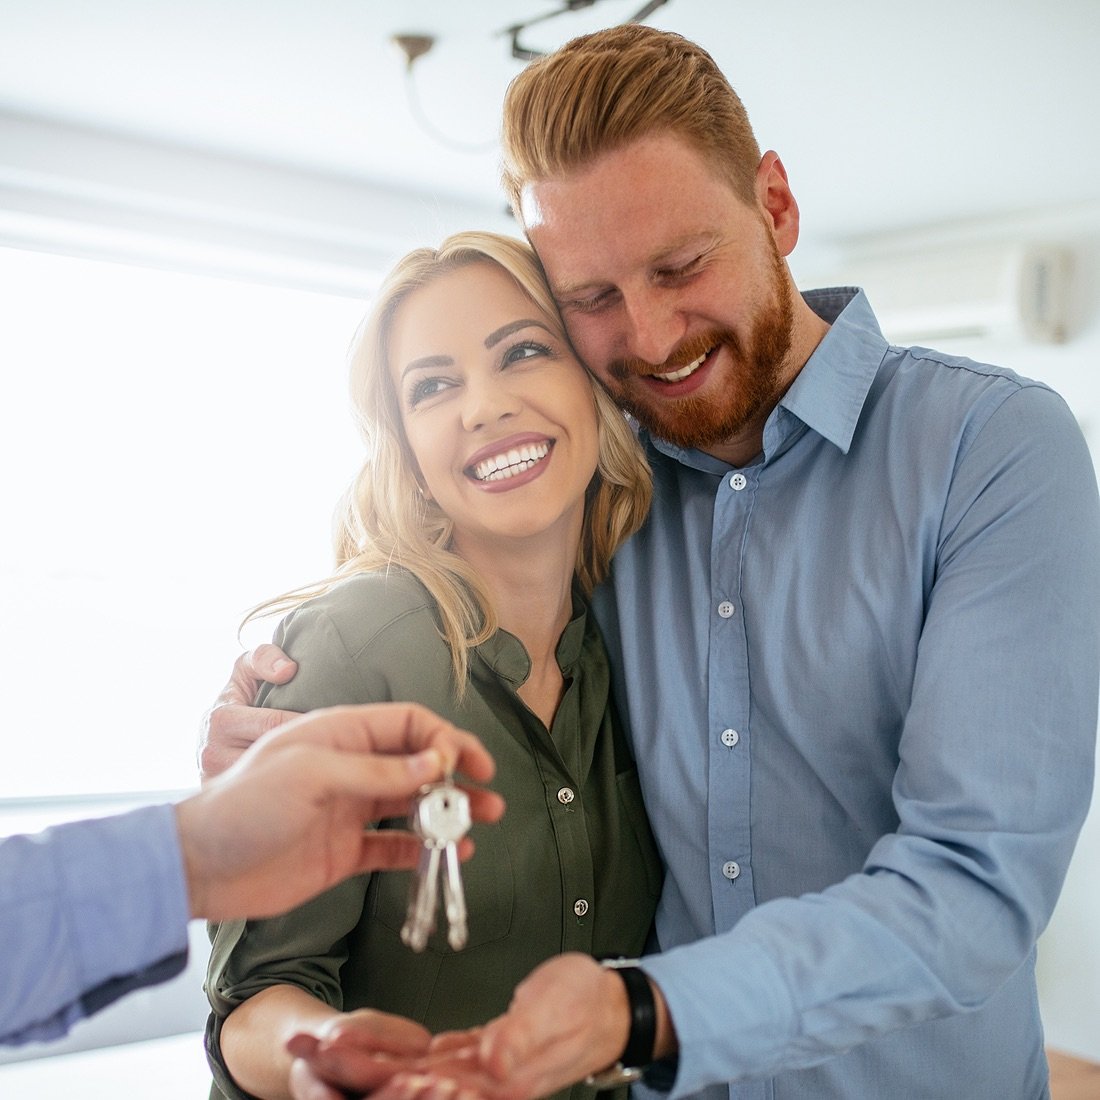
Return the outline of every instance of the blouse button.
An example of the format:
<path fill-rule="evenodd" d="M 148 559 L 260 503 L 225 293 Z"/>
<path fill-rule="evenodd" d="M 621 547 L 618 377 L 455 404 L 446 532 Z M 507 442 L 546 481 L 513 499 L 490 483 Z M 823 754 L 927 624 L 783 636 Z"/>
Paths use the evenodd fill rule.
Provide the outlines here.
<path fill-rule="evenodd" d="M 722 872 L 725 877 L 730 880 L 734 880 L 740 875 L 741 871 L 738 863 L 734 861 L 727 861 L 722 868 Z"/>
<path fill-rule="evenodd" d="M 567 787 L 562 787 L 557 793 L 557 798 L 560 803 L 564 805 L 568 805 L 574 801 L 575 795 L 573 790 Z"/>
<path fill-rule="evenodd" d="M 587 914 L 589 907 L 588 901 L 582 898 L 577 900 L 574 905 L 573 909 L 576 916 L 581 917 Z"/>
<path fill-rule="evenodd" d="M 722 601 L 718 606 L 717 610 L 720 617 L 727 619 L 734 615 L 735 609 L 734 604 L 729 601 Z"/>

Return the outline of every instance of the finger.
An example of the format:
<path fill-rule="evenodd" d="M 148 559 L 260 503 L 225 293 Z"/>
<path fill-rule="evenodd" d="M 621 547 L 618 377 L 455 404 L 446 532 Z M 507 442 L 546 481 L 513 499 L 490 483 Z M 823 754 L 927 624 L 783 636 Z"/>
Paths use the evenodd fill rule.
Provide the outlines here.
<path fill-rule="evenodd" d="M 283 650 L 271 643 L 263 643 L 240 657 L 234 669 L 235 673 L 239 672 L 251 679 L 269 682 L 275 684 L 287 683 L 296 674 L 297 664 L 287 656 Z"/>
<path fill-rule="evenodd" d="M 432 1036 L 426 1027 L 405 1017 L 371 1009 L 359 1009 L 337 1018 L 319 1036 L 321 1049 L 326 1051 L 345 1046 L 357 1047 L 374 1053 L 406 1058 L 418 1056 L 428 1051 Z"/>
<path fill-rule="evenodd" d="M 300 713 L 269 708 L 253 708 L 250 699 L 237 703 L 221 703 L 212 708 L 207 717 L 208 740 L 234 746 L 240 751 L 248 747 L 263 735 L 302 718 Z"/>
<path fill-rule="evenodd" d="M 346 1100 L 347 1093 L 326 1084 L 318 1078 L 309 1064 L 297 1057 L 292 1063 L 288 1080 L 289 1088 L 292 1100 Z"/>
<path fill-rule="evenodd" d="M 330 708 L 314 712 L 315 724 L 311 724 L 310 736 L 317 741 L 351 751 L 372 751 L 391 754 L 415 754 L 434 747 L 441 756 L 441 772 L 460 772 L 476 782 L 486 782 L 493 777 L 494 767 L 492 757 L 473 734 L 461 730 L 426 707 L 411 703 L 382 703 Z"/>
<path fill-rule="evenodd" d="M 318 794 L 326 792 L 348 794 L 362 798 L 398 801 L 408 799 L 424 784 L 440 780 L 444 773 L 439 754 L 434 747 L 408 755 L 379 755 L 368 750 L 356 751 L 343 744 L 335 749 L 324 745 L 303 743 L 313 739 L 297 735 L 312 733 L 313 727 L 308 724 L 312 716 L 307 716 L 276 734 L 283 751 L 300 751 L 303 755 L 302 780 L 313 785 Z M 471 814 L 478 820 L 498 820 L 505 806 L 500 796 L 491 792 L 471 791 Z M 394 813 L 402 813 L 407 807 L 400 806 Z"/>
<path fill-rule="evenodd" d="M 288 1052 L 296 1058 L 302 1058 L 307 1059 L 316 1053 L 319 1046 L 320 1041 L 316 1035 L 304 1032 L 300 1032 L 291 1036 L 285 1044 Z"/>
<path fill-rule="evenodd" d="M 224 692 L 219 702 L 205 714 L 200 734 L 198 758 L 201 778 L 205 782 L 228 770 L 256 740 L 291 720 L 302 717 L 296 713 L 271 709 L 255 708 L 250 705 L 251 696 L 237 695 L 228 701 Z"/>
<path fill-rule="evenodd" d="M 439 1033 L 432 1038 L 429 1049 L 432 1054 L 443 1052 L 448 1053 L 463 1051 L 470 1051 L 476 1056 L 484 1028 L 478 1027 L 472 1029 Z"/>
<path fill-rule="evenodd" d="M 395 1059 L 390 1056 L 373 1054 L 351 1047 L 343 1047 L 327 1049 L 323 1045 L 307 1059 L 303 1059 L 313 1077 L 339 1089 L 357 1093 L 371 1092 L 391 1079 L 396 1072 L 410 1069 L 411 1063 Z"/>

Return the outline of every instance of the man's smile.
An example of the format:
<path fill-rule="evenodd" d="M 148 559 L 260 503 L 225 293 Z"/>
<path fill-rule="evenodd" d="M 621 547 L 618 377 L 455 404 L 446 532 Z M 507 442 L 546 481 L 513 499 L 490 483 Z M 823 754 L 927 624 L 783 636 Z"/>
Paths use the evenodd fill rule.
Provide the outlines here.
<path fill-rule="evenodd" d="M 672 383 L 681 381 L 689 377 L 703 364 L 707 357 L 714 349 L 712 348 L 702 354 L 696 359 L 672 372 L 654 374 L 653 377 L 663 382 Z"/>

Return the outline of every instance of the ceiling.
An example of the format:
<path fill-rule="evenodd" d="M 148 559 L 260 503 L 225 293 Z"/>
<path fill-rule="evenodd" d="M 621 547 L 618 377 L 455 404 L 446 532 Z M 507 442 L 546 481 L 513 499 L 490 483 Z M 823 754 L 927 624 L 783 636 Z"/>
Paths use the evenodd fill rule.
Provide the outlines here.
<path fill-rule="evenodd" d="M 523 64 L 512 58 L 505 27 L 563 7 L 562 0 L 55 0 L 0 0 L 0 111 L 55 120 L 420 192 L 500 204 L 495 137 L 503 89 Z M 746 103 L 762 146 L 780 151 L 802 208 L 804 237 L 825 239 L 1100 200 L 1100 0 L 924 0 L 920 3 L 860 0 L 829 4 L 798 0 L 669 0 L 646 21 L 691 36 L 711 51 Z M 645 0 L 597 0 L 593 7 L 542 21 L 521 36 L 525 45 L 549 50 L 573 35 L 632 18 Z M 432 137 L 413 117 L 407 96 L 404 59 L 390 42 L 392 34 L 431 33 L 437 42 L 413 67 L 411 80 L 425 117 L 461 149 Z"/>

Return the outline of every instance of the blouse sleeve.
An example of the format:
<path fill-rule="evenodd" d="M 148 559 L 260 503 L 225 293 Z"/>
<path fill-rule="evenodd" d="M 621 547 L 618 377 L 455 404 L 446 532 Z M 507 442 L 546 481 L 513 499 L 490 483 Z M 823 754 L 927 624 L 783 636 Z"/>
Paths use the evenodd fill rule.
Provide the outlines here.
<path fill-rule="evenodd" d="M 244 1001 L 264 989 L 279 984 L 295 986 L 339 1010 L 344 1007 L 339 974 L 347 958 L 346 938 L 360 920 L 370 875 L 353 877 L 279 918 L 226 922 L 209 926 L 212 945 L 205 989 L 213 1011 L 207 1029 L 207 1052 L 217 1083 L 227 1097 L 245 1097 L 225 1071 L 220 1052 L 220 1031 L 225 1018 Z M 258 705 L 298 711 L 343 704 L 386 701 L 385 680 L 380 672 L 376 675 L 350 652 L 336 623 L 324 609 L 307 606 L 292 613 L 277 629 L 274 641 L 300 665 L 294 680 L 282 686 L 265 684 L 258 697 Z"/>

